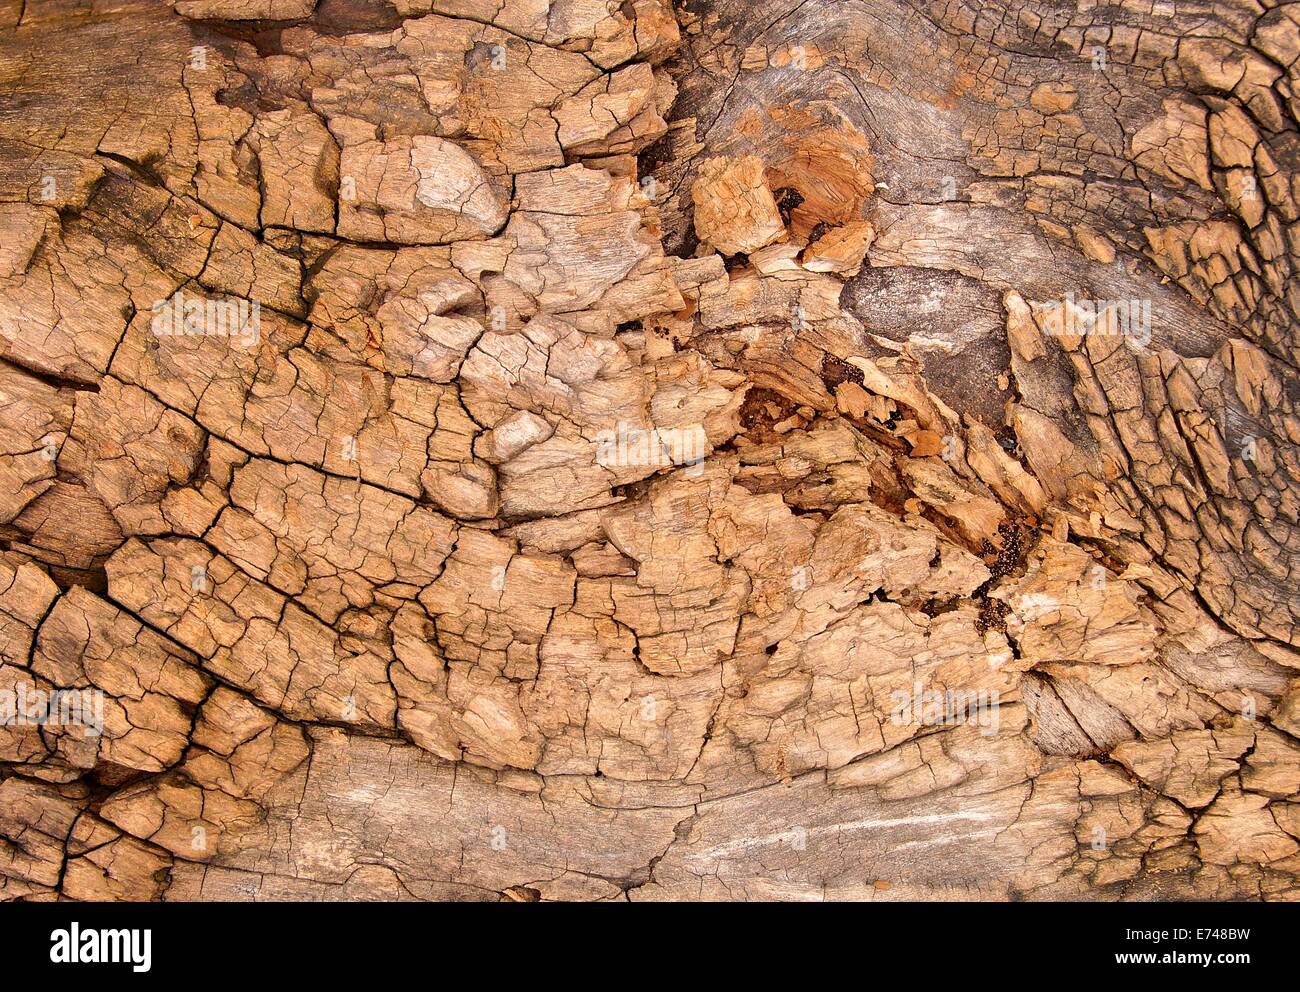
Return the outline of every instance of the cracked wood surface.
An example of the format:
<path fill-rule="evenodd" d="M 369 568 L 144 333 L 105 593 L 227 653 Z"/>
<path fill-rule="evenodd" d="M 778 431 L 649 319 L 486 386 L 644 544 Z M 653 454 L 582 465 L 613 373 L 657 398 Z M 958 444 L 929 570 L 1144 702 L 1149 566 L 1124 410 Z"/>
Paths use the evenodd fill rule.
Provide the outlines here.
<path fill-rule="evenodd" d="M 94 733 L 65 713 L 0 720 L 0 898 L 144 900 L 401 899 L 1295 899 L 1300 896 L 1300 387 L 1300 4 L 1267 0 L 967 3 L 962 0 L 686 0 L 0 0 L 0 697 L 95 700 Z"/>

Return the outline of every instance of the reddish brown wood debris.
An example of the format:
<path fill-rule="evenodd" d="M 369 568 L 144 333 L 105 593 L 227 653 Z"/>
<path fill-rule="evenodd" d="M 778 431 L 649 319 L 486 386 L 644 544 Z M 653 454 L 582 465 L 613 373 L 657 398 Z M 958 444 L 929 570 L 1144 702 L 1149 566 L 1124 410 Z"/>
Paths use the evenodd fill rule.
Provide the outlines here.
<path fill-rule="evenodd" d="M 1066 2 L 647 0 L 0 0 L 0 896 L 7 899 L 1293 899 L 1300 895 L 1300 419 L 1300 4 L 1246 1 L 1099 5 Z"/>

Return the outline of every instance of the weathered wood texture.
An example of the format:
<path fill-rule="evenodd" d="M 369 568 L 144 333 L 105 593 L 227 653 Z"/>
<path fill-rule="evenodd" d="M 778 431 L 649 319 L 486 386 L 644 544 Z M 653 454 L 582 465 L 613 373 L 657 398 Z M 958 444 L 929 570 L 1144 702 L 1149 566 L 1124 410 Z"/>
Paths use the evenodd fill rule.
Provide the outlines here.
<path fill-rule="evenodd" d="M 1300 420 L 1300 129 L 1300 5 L 1261 0 L 1080 2 L 645 0 L 0 0 L 0 693 L 77 691 L 102 705 L 97 736 L 66 715 L 38 727 L 11 708 L 0 734 L 0 896 L 12 899 L 488 899 L 1295 898 L 1300 895 Z"/>

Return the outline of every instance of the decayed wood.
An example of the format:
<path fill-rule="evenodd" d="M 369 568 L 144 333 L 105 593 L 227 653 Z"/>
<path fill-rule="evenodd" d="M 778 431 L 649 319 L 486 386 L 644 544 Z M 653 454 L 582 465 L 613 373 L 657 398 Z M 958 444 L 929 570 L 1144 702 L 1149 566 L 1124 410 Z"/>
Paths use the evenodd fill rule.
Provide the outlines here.
<path fill-rule="evenodd" d="M 795 899 L 896 898 L 1293 899 L 1300 895 L 1300 619 L 1296 381 L 1300 334 L 1300 4 L 861 3 L 452 0 L 0 2 L 0 490 L 0 895 L 7 899 Z"/>

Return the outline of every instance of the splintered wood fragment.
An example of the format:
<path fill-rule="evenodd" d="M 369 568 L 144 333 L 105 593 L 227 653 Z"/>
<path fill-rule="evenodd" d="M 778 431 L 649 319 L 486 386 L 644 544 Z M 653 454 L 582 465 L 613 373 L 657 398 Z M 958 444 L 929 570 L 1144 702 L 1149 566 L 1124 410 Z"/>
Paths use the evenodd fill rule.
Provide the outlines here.
<path fill-rule="evenodd" d="M 783 237 L 786 231 L 774 197 L 766 182 L 762 160 L 753 155 L 734 158 L 720 157 L 707 160 L 700 164 L 699 175 L 692 187 L 695 208 L 694 221 L 697 235 L 724 255 L 752 252 Z"/>

